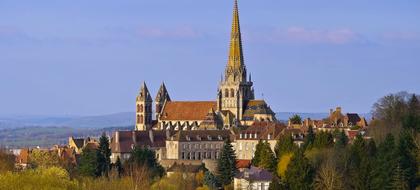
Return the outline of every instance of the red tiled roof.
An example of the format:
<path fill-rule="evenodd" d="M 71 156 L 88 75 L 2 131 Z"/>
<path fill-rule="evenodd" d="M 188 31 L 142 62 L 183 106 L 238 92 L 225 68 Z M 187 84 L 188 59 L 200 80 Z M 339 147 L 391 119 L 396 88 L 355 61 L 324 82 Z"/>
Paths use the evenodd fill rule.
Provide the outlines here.
<path fill-rule="evenodd" d="M 115 132 L 111 140 L 111 151 L 114 152 L 119 152 L 124 153 L 131 152 L 133 146 L 142 147 L 147 147 L 154 148 L 165 147 L 166 145 L 166 133 L 165 131 L 153 130 L 153 143 L 150 138 L 149 131 L 134 131 L 136 142 L 134 144 L 133 131 L 119 131 L 119 142 L 116 142 Z"/>
<path fill-rule="evenodd" d="M 204 120 L 211 109 L 216 109 L 216 102 L 214 101 L 169 101 L 171 102 L 166 102 L 163 109 L 161 119 L 164 120 Z"/>
<path fill-rule="evenodd" d="M 236 166 L 238 169 L 241 168 L 249 168 L 251 164 L 251 160 L 244 160 L 240 159 L 242 160 L 237 160 L 236 165 Z"/>

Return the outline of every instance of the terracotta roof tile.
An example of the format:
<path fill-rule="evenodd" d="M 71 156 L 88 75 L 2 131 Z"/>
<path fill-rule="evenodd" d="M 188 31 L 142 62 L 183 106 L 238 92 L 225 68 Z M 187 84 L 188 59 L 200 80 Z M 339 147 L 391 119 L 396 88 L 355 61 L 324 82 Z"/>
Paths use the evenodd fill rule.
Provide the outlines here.
<path fill-rule="evenodd" d="M 216 102 L 214 101 L 170 101 L 165 104 L 162 112 L 162 116 L 161 119 L 164 120 L 191 120 L 189 121 L 196 120 L 204 120 L 211 109 L 216 109 Z"/>

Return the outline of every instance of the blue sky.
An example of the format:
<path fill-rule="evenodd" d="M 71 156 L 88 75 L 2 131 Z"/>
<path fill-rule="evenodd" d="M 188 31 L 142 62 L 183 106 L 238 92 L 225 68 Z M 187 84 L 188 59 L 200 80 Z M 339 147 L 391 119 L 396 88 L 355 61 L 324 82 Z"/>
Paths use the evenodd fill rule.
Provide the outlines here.
<path fill-rule="evenodd" d="M 0 114 L 77 115 L 92 115 L 134 110 L 134 102 L 142 81 L 146 81 L 152 94 L 156 93 L 161 81 L 165 82 L 173 100 L 214 100 L 219 78 L 226 65 L 233 0 L 198 1 L 194 0 L 130 0 L 118 1 L 104 0 L 40 1 L 20 0 L 0 0 Z M 364 0 L 340 1 L 327 0 L 307 1 L 265 0 L 259 1 L 239 0 L 240 17 L 246 65 L 253 78 L 257 98 L 265 98 L 275 111 L 326 112 L 332 107 L 342 106 L 345 112 L 369 112 L 373 103 L 379 98 L 389 93 L 405 90 L 411 92 L 420 93 L 420 1 Z"/>

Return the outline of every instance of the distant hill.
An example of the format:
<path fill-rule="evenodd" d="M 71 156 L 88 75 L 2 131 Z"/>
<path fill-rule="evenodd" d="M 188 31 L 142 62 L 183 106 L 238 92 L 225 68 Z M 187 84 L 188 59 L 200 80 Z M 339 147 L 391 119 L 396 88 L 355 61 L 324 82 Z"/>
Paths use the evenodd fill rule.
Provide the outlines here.
<path fill-rule="evenodd" d="M 62 127 L 81 128 L 101 128 L 111 126 L 124 126 L 133 125 L 135 121 L 134 113 L 130 112 L 122 112 L 120 113 L 110 114 L 106 115 L 92 116 L 42 116 L 22 115 L 0 116 L 0 129 L 8 128 L 12 128 L 32 126 L 52 126 L 57 127 L 64 126 Z"/>

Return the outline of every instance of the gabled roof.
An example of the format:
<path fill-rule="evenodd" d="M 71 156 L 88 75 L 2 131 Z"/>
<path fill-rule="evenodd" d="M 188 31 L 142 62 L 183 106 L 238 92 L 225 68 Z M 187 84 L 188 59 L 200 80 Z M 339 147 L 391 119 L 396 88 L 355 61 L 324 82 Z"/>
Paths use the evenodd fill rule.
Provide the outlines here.
<path fill-rule="evenodd" d="M 224 141 L 228 139 L 232 141 L 231 136 L 231 132 L 228 130 L 196 130 L 184 131 L 180 130 L 182 131 L 178 131 L 169 139 L 171 140 L 183 142 L 205 141 Z"/>
<path fill-rule="evenodd" d="M 240 131 L 236 136 L 237 141 L 238 140 L 260 140 L 258 139 L 266 140 L 268 139 L 268 135 L 272 136 L 271 137 L 270 139 L 276 139 L 286 127 L 286 126 L 280 123 L 276 122 L 269 122 L 265 121 L 263 122 L 256 121 L 249 127 L 244 130 Z M 255 139 L 255 134 L 257 134 L 257 136 Z M 246 135 L 247 133 L 246 138 L 245 137 L 245 133 Z"/>
<path fill-rule="evenodd" d="M 354 125 L 357 125 L 358 122 L 362 120 L 361 119 L 357 113 L 347 113 L 346 115 L 348 119 L 349 124 L 350 122 Z"/>
<path fill-rule="evenodd" d="M 211 109 L 216 109 L 216 102 L 214 101 L 169 101 L 171 102 L 166 102 L 162 112 L 161 120 L 171 120 L 186 121 L 184 120 L 193 121 L 197 121 L 204 120 Z"/>
<path fill-rule="evenodd" d="M 243 171 L 238 173 L 235 177 L 235 178 L 244 179 L 250 181 L 271 181 L 273 177 L 272 173 L 270 171 L 256 167 L 252 166 L 251 167 L 250 169 L 246 169 Z"/>
<path fill-rule="evenodd" d="M 118 131 L 119 133 L 119 140 L 117 143 L 115 133 L 113 135 L 110 146 L 112 152 L 117 153 L 115 152 L 124 153 L 131 152 L 132 148 L 136 146 L 139 147 L 143 147 L 156 148 L 165 147 L 166 135 L 166 131 L 160 130 L 154 130 L 152 131 L 153 139 L 153 143 L 151 138 L 150 137 L 149 131 Z M 136 142 L 133 142 L 135 138 Z M 135 137 L 132 136 L 135 135 Z"/>

